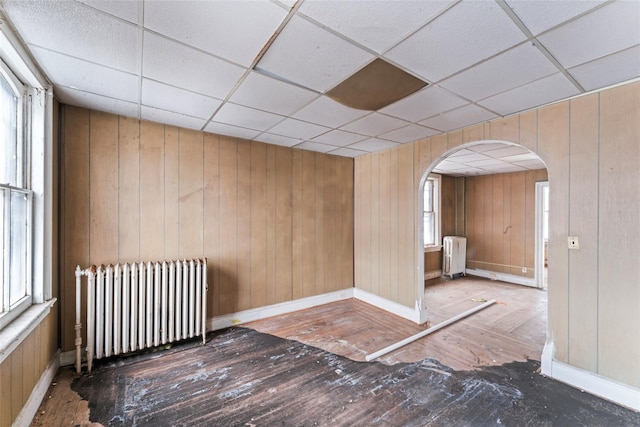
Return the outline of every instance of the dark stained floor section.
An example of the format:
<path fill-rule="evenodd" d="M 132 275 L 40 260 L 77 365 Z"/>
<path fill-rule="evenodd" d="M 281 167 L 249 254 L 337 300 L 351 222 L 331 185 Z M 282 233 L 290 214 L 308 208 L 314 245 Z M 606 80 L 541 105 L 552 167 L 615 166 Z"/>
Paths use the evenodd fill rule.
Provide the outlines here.
<path fill-rule="evenodd" d="M 71 388 L 89 401 L 90 420 L 104 425 L 173 426 L 274 426 L 428 426 L 502 425 L 513 426 L 640 426 L 640 414 L 623 408 L 539 375 L 537 361 L 518 362 L 466 371 L 455 371 L 432 359 L 390 365 L 355 361 L 302 343 L 238 327 L 209 334 L 206 345 L 193 341 L 168 350 L 100 363 L 91 375 L 85 374 L 74 381 Z"/>

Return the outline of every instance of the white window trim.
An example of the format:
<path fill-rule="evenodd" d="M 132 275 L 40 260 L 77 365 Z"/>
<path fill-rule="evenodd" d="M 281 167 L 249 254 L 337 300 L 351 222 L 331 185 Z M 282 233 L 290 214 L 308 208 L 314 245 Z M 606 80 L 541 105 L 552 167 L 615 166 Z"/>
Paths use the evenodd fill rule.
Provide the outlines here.
<path fill-rule="evenodd" d="M 22 341 L 25 324 L 29 325 L 28 329 L 34 328 L 43 318 L 42 313 L 47 312 L 55 300 L 52 296 L 52 263 L 53 249 L 52 241 L 53 219 L 52 204 L 53 188 L 53 158 L 52 154 L 53 134 L 53 96 L 50 84 L 42 74 L 13 30 L 0 8 L 0 58 L 25 87 L 27 108 L 31 110 L 31 116 L 27 118 L 29 126 L 24 137 L 29 138 L 29 145 L 23 161 L 27 168 L 26 181 L 25 186 L 33 191 L 32 217 L 33 224 L 32 233 L 31 291 L 31 305 L 24 312 L 20 313 L 0 330 L 0 357 L 5 357 L 9 350 Z"/>
<path fill-rule="evenodd" d="M 434 206 L 435 214 L 434 218 L 435 222 L 435 238 L 436 244 L 428 244 L 424 243 L 424 228 L 422 231 L 423 235 L 422 239 L 423 239 L 424 252 L 433 252 L 441 250 L 442 246 L 441 241 L 442 237 L 441 228 L 441 175 L 431 173 L 425 182 L 431 179 L 435 181 L 437 185 L 434 185 Z M 424 213 L 424 188 L 421 200 L 422 200 L 422 208 Z"/>

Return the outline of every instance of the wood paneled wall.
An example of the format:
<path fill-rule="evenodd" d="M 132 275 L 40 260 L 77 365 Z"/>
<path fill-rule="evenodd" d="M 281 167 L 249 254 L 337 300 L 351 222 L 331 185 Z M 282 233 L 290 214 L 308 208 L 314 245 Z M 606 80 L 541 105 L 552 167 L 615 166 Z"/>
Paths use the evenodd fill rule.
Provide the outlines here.
<path fill-rule="evenodd" d="M 640 189 L 638 172 L 640 164 L 640 81 L 607 90 L 396 147 L 387 151 L 355 158 L 355 278 L 356 286 L 412 308 L 421 297 L 423 284 L 418 272 L 418 214 L 417 197 L 420 181 L 430 165 L 437 162 L 463 143 L 485 140 L 500 140 L 519 144 L 538 154 L 547 166 L 550 189 L 548 304 L 549 333 L 555 345 L 555 359 L 635 387 L 640 387 L 640 372 L 637 368 L 640 352 L 640 281 L 634 268 L 640 258 L 640 246 L 637 242 L 640 234 Z M 580 249 L 568 251 L 567 235 L 580 236 Z M 373 265 L 380 265 L 384 275 Z"/>
<path fill-rule="evenodd" d="M 63 351 L 73 347 L 75 294 L 74 271 L 76 265 L 184 258 L 207 257 L 209 286 L 208 315 L 215 316 L 353 287 L 353 159 L 226 137 L 67 106 L 63 106 L 62 123 L 63 164 L 62 199 L 62 283 L 61 296 Z"/>
<path fill-rule="evenodd" d="M 51 361 L 57 355 L 58 339 L 57 310 L 52 310 L 44 319 L 12 352 L 0 365 L 0 427 L 7 427 L 11 425 L 27 402 L 35 386 Z"/>
<path fill-rule="evenodd" d="M 542 170 L 471 177 L 466 177 L 467 268 L 474 268 L 532 278 L 534 277 L 535 249 L 535 190 L 536 182 L 547 180 L 547 170 Z"/>

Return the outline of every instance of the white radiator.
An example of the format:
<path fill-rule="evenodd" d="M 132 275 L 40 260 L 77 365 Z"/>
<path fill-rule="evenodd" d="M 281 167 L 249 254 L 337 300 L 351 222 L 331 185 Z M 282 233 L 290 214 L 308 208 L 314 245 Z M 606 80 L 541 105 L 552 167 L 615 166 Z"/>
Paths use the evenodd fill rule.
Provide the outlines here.
<path fill-rule="evenodd" d="M 460 273 L 465 274 L 466 258 L 466 238 L 457 236 L 447 236 L 443 238 L 443 275 L 453 278 L 453 275 Z"/>
<path fill-rule="evenodd" d="M 87 327 L 87 370 L 91 372 L 93 360 L 158 346 L 200 335 L 205 343 L 206 299 L 207 289 L 206 258 L 201 259 L 109 265 L 84 269 L 76 267 L 76 369 L 79 374 L 81 367 L 81 284 L 82 276 L 86 276 Z"/>

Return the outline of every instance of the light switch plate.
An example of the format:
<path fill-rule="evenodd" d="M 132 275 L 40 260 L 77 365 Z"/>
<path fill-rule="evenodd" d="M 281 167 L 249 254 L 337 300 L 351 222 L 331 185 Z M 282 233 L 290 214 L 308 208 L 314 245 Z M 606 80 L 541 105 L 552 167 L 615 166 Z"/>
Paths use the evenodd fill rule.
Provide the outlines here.
<path fill-rule="evenodd" d="M 568 236 L 568 248 L 571 249 L 579 249 L 579 241 L 578 236 Z"/>

